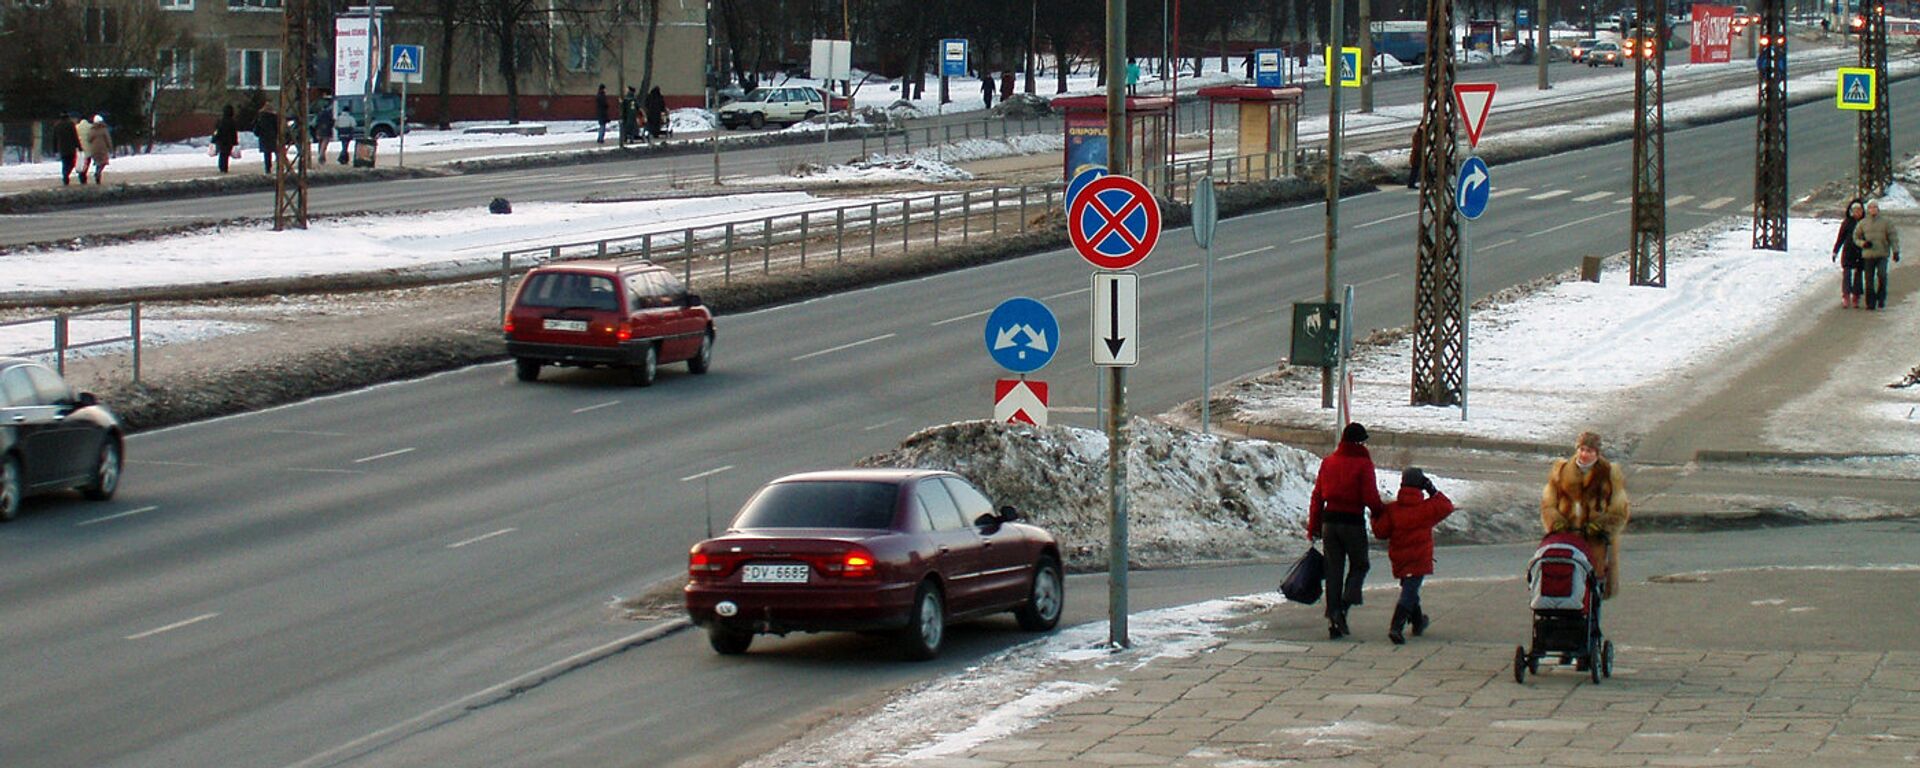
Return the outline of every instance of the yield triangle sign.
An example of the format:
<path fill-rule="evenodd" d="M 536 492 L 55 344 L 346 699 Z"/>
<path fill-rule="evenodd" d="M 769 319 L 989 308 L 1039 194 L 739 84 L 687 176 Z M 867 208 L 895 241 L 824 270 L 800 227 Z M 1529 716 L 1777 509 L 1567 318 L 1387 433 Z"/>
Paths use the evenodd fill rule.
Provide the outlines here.
<path fill-rule="evenodd" d="M 1459 83 L 1454 86 L 1454 95 L 1462 123 L 1466 130 L 1470 147 L 1476 147 L 1490 110 L 1491 101 L 1498 87 L 1496 83 Z"/>

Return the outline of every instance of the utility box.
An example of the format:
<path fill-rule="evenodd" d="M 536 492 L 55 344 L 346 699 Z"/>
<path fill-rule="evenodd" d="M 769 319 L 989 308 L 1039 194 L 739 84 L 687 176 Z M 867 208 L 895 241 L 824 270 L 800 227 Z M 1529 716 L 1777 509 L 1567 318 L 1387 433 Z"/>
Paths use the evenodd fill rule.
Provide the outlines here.
<path fill-rule="evenodd" d="M 1601 274 L 1602 257 L 1596 256 L 1583 256 L 1580 268 L 1580 281 L 1599 283 Z"/>
<path fill-rule="evenodd" d="M 1339 324 L 1341 304 L 1337 303 L 1302 303 L 1293 304 L 1293 316 L 1289 363 L 1295 366 L 1329 368 L 1338 367 L 1341 334 Z"/>

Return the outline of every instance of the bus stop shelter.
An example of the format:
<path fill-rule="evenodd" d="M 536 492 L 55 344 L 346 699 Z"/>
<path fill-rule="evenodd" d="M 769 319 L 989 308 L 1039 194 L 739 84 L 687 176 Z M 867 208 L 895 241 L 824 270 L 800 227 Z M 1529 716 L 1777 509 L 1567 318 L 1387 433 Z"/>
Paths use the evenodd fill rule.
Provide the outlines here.
<path fill-rule="evenodd" d="M 1129 97 L 1125 98 L 1127 158 L 1130 175 L 1149 189 L 1164 189 L 1172 157 L 1169 136 L 1174 100 L 1168 97 Z M 1108 143 L 1107 116 L 1107 100 L 1105 95 L 1058 97 L 1050 102 L 1053 108 L 1063 113 L 1065 126 L 1064 179 L 1069 181 L 1088 167 L 1106 168 Z"/>
<path fill-rule="evenodd" d="M 1266 180 L 1293 175 L 1296 170 L 1298 141 L 1297 124 L 1302 97 L 1301 88 L 1265 88 L 1247 85 L 1227 85 L 1200 88 L 1198 94 L 1209 102 L 1208 119 L 1208 173 L 1215 169 L 1215 120 L 1221 106 L 1230 107 L 1237 129 L 1237 141 L 1233 155 L 1227 158 L 1224 182 Z"/>

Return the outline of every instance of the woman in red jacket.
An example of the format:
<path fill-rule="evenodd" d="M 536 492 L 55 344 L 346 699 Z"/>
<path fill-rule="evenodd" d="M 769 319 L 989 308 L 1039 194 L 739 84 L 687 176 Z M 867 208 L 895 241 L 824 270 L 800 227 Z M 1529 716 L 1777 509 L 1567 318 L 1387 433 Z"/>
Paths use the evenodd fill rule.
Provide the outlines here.
<path fill-rule="evenodd" d="M 1429 624 L 1429 618 L 1421 609 L 1419 591 L 1425 577 L 1433 573 L 1433 528 L 1455 510 L 1453 504 L 1419 468 L 1408 468 L 1403 473 L 1397 497 L 1372 519 L 1375 536 L 1388 541 L 1388 551 L 1393 574 L 1400 581 L 1401 591 L 1390 625 L 1389 638 L 1396 645 L 1405 643 L 1403 629 L 1410 620 L 1415 637 L 1422 635 Z"/>
<path fill-rule="evenodd" d="M 1321 463 L 1311 496 L 1306 535 L 1310 543 L 1316 538 L 1325 540 L 1325 597 L 1330 639 L 1337 639 L 1350 633 L 1347 622 L 1347 608 L 1362 604 L 1362 587 L 1370 567 L 1367 548 L 1366 514 L 1385 510 L 1376 486 L 1375 469 L 1364 443 L 1369 435 L 1360 423 L 1350 423 L 1344 429 L 1340 444 Z"/>

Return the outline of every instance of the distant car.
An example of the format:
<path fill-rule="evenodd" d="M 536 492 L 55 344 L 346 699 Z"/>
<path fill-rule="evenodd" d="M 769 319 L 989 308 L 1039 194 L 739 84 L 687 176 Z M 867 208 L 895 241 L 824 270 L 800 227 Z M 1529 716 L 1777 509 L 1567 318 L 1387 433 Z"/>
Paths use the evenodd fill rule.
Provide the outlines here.
<path fill-rule="evenodd" d="M 758 130 L 769 124 L 788 126 L 810 119 L 829 111 L 839 112 L 848 108 L 848 99 L 838 96 L 830 96 L 824 91 L 813 87 L 794 86 L 773 88 L 758 88 L 720 107 L 715 114 L 725 128 L 734 129 L 745 126 Z"/>
<path fill-rule="evenodd" d="M 372 112 L 368 111 L 369 96 L 340 96 L 333 100 L 342 106 L 351 108 L 356 121 L 356 129 L 362 137 L 369 135 L 377 139 L 386 139 L 396 137 L 404 126 L 402 119 L 401 95 L 389 93 L 374 93 L 370 99 Z M 317 98 L 310 104 L 309 119 L 309 132 L 316 130 L 319 110 L 333 102 Z"/>
<path fill-rule="evenodd" d="M 15 519 L 26 496 L 73 488 L 92 501 L 112 499 L 121 479 L 125 433 L 119 419 L 90 392 L 76 393 L 56 372 L 37 362 L 21 358 L 0 358 L 0 522 Z"/>
<path fill-rule="evenodd" d="M 1569 50 L 1570 60 L 1575 63 L 1585 62 L 1591 49 L 1601 41 L 1597 39 L 1583 39 L 1577 41 Z"/>
<path fill-rule="evenodd" d="M 778 478 L 754 493 L 723 535 L 697 543 L 690 551 L 685 603 L 692 622 L 707 629 L 712 649 L 727 656 L 746 652 L 756 634 L 833 631 L 890 632 L 910 659 L 923 660 L 938 655 L 949 623 L 1010 611 L 1025 631 L 1051 631 L 1060 620 L 1064 597 L 1061 555 L 1055 539 L 1043 529 L 1024 523 L 1012 506 L 995 509 L 985 495 L 956 474 L 922 469 L 863 469 L 807 473 Z"/>
<path fill-rule="evenodd" d="M 626 368 L 634 385 L 651 386 L 661 364 L 685 361 L 693 374 L 705 374 L 710 368 L 716 331 L 712 314 L 697 294 L 690 293 L 669 270 L 647 261 L 586 261 L 547 264 L 533 269 L 521 283 L 502 328 L 508 352 L 515 360 L 518 380 L 535 382 L 543 365 Z"/>
<path fill-rule="evenodd" d="M 1585 59 L 1588 66 L 1593 67 L 1604 65 L 1611 65 L 1617 67 L 1623 67 L 1625 55 L 1619 44 L 1607 41 L 1603 41 L 1595 44 L 1589 51 Z"/>

